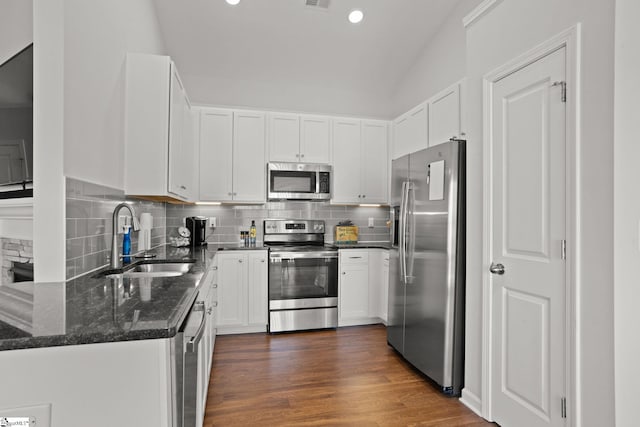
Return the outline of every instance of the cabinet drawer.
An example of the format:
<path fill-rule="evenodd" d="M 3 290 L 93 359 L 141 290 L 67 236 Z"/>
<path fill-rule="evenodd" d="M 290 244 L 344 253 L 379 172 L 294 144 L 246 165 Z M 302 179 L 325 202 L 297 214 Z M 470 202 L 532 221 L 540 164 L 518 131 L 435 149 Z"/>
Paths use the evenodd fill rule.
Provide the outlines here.
<path fill-rule="evenodd" d="M 339 258 L 341 265 L 356 264 L 367 264 L 369 260 L 369 254 L 367 250 L 353 250 L 350 249 L 346 250 L 339 250 Z"/>

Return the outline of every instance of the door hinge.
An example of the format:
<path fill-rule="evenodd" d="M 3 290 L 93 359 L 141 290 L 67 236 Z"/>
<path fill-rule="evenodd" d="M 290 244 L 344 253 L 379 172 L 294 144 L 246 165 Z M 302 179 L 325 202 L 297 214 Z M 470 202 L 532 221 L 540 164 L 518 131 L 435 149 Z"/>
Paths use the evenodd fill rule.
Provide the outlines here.
<path fill-rule="evenodd" d="M 566 419 L 567 417 L 566 398 L 567 397 L 562 397 L 561 400 L 561 417 Z"/>
<path fill-rule="evenodd" d="M 565 81 L 557 81 L 552 84 L 553 87 L 557 86 L 561 86 L 561 102 L 566 103 L 567 91 L 567 85 Z"/>
<path fill-rule="evenodd" d="M 562 260 L 566 260 L 567 252 L 567 244 L 566 240 L 562 240 L 561 243 L 561 258 Z"/>

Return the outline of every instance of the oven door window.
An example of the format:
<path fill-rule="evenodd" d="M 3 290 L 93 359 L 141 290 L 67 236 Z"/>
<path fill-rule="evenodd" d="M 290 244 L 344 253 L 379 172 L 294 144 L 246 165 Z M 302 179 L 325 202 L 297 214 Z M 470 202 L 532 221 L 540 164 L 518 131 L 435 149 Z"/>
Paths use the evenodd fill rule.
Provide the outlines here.
<path fill-rule="evenodd" d="M 337 279 L 338 275 L 337 268 L 337 258 L 300 258 L 288 259 L 271 259 L 269 269 L 269 300 L 337 297 Z"/>
<path fill-rule="evenodd" d="M 271 179 L 271 191 L 285 193 L 316 193 L 316 172 L 284 171 L 271 171 L 270 181 Z"/>

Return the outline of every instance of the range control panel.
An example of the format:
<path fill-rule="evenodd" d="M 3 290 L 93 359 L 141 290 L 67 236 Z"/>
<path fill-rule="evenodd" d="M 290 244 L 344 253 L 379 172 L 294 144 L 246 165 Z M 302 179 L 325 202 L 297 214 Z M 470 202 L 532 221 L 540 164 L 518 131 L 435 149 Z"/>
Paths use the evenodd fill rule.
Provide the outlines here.
<path fill-rule="evenodd" d="M 325 232 L 325 224 L 323 220 L 264 220 L 264 234 L 317 234 Z"/>

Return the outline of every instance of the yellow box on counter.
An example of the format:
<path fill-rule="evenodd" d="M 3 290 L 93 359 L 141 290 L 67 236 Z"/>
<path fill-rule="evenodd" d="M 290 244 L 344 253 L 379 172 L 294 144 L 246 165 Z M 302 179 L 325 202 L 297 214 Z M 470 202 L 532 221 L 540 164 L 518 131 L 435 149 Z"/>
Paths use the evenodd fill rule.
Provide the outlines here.
<path fill-rule="evenodd" d="M 358 243 L 358 226 L 335 226 L 335 237 L 334 242 L 337 244 L 354 243 Z"/>

